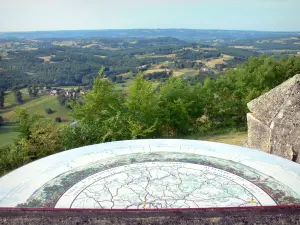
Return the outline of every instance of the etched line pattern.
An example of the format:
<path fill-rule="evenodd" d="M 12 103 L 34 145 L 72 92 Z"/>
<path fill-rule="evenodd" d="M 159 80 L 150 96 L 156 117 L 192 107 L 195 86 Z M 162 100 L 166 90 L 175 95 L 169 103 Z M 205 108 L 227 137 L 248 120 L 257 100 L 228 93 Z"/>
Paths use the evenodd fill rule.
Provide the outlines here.
<path fill-rule="evenodd" d="M 87 187 L 83 188 L 80 193 L 75 196 L 70 208 L 124 208 L 128 209 L 159 208 L 182 208 L 217 207 L 257 206 L 261 205 L 260 201 L 247 189 L 246 185 L 242 185 L 230 179 L 230 177 L 222 174 L 214 170 L 200 170 L 186 167 L 184 163 L 147 163 L 131 165 L 121 172 L 113 173 L 109 176 L 104 177 L 98 176 L 100 178 Z"/>

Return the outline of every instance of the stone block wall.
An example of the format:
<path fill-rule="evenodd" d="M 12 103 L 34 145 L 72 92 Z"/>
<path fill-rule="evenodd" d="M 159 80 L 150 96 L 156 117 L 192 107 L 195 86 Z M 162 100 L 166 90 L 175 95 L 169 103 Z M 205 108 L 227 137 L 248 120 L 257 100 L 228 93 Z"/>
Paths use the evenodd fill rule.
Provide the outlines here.
<path fill-rule="evenodd" d="M 247 115 L 248 129 L 248 135 L 247 146 L 251 148 L 259 149 L 269 153 L 274 154 L 293 161 L 300 163 L 300 86 L 300 75 L 298 74 L 265 94 L 255 99 L 248 103 L 248 107 L 251 112 Z"/>

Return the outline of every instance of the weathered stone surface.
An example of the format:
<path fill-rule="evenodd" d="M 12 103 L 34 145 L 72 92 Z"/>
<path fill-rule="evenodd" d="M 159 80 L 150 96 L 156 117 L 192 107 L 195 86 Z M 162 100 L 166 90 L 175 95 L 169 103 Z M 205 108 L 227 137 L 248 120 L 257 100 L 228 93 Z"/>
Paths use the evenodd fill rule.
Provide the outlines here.
<path fill-rule="evenodd" d="M 222 224 L 227 225 L 240 224 L 270 224 L 274 225 L 299 224 L 300 218 L 300 208 L 296 206 L 291 207 L 253 207 L 247 208 L 241 207 L 235 208 L 188 210 L 180 210 L 142 211 L 114 211 L 116 212 L 102 211 L 74 210 L 54 211 L 14 210 L 14 211 L 7 209 L 0 210 L 0 225 L 48 225 L 52 224 L 61 225 L 68 225 L 72 224 L 81 225 L 81 224 L 88 225 L 94 224 L 101 225 L 109 225 L 113 224 L 124 225 L 173 225 L 178 224 L 182 225 L 193 224 L 205 224 L 210 225 Z"/>
<path fill-rule="evenodd" d="M 294 161 L 299 162 L 300 158 L 296 156 L 298 156 L 298 152 L 300 152 L 300 82 L 295 85 L 290 96 L 281 107 L 280 111 L 272 121 L 271 123 L 272 143 L 271 142 L 272 149 L 271 153 Z"/>
<path fill-rule="evenodd" d="M 300 163 L 300 156 L 298 157 L 300 153 L 300 75 L 297 75 L 272 90 L 247 104 L 252 114 L 247 114 L 248 126 L 248 146 L 252 148 L 256 148 L 285 158 Z M 267 139 L 269 136 L 269 144 Z"/>
<path fill-rule="evenodd" d="M 300 82 L 300 74 L 298 74 L 265 94 L 255 99 L 248 103 L 248 107 L 251 112 L 256 115 L 257 118 L 264 123 L 269 126 L 274 117 L 278 114 L 280 110 L 282 105 L 291 97 L 292 91 L 295 85 L 295 84 Z"/>
<path fill-rule="evenodd" d="M 252 148 L 259 149 L 264 151 L 270 153 L 270 145 L 271 133 L 271 129 L 266 125 L 253 116 L 253 114 L 248 113 L 247 115 L 248 129 L 248 140 L 247 145 Z"/>

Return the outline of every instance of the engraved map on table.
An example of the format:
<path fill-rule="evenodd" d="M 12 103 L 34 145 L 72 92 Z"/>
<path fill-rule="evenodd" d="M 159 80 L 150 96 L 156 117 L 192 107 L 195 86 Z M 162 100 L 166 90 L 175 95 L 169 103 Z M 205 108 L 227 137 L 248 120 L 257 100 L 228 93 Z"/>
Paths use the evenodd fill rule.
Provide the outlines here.
<path fill-rule="evenodd" d="M 295 169 L 299 171 L 299 166 L 291 165 L 293 171 L 288 171 L 286 166 L 275 165 L 270 164 L 270 171 L 265 166 L 264 161 L 280 160 L 264 153 L 257 153 L 257 159 L 253 158 L 253 150 L 228 145 L 209 143 L 195 142 L 193 146 L 186 140 L 150 140 L 139 141 L 119 142 L 102 144 L 75 149 L 63 154 L 61 153 L 55 155 L 57 161 L 64 161 L 51 165 L 49 156 L 44 159 L 43 165 L 47 168 L 41 172 L 39 177 L 33 175 L 26 184 L 17 185 L 15 189 L 11 189 L 3 198 L 0 194 L 0 206 L 4 207 L 5 201 L 15 207 L 76 208 L 124 209 L 153 209 L 176 208 L 204 208 L 227 207 L 260 206 L 293 205 L 300 205 L 300 200 L 299 190 L 290 185 L 280 181 L 283 172 L 287 176 L 298 178 L 295 182 L 300 182 L 299 173 L 295 173 Z M 261 171 L 250 166 L 255 163 L 264 165 L 265 171 Z M 14 197 L 19 191 L 27 194 L 22 200 Z M 0 186 L 4 182 L 6 175 L 0 181 Z M 41 184 L 34 187 L 35 180 Z M 48 181 L 45 177 L 49 176 L 53 176 Z M 32 185 L 30 194 L 28 185 Z M 35 161 L 30 166 L 34 169 Z M 48 157 L 49 165 L 45 165 Z M 37 181 L 44 178 L 45 182 Z M 288 166 L 290 162 L 283 161 Z M 13 171 L 9 176 L 13 178 Z"/>

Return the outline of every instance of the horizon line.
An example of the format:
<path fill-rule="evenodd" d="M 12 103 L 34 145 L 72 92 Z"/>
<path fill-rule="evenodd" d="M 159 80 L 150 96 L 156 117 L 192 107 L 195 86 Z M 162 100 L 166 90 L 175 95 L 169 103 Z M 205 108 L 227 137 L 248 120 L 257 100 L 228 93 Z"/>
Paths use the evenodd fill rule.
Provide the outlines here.
<path fill-rule="evenodd" d="M 285 31 L 265 30 L 251 30 L 244 29 L 246 30 L 240 29 L 218 29 L 212 28 L 214 29 L 196 28 L 110 28 L 106 29 L 73 29 L 67 30 L 69 29 L 55 30 L 39 30 L 11 31 L 0 31 L 0 33 L 18 33 L 37 32 L 53 32 L 72 31 L 111 31 L 116 30 L 114 31 L 121 30 L 190 30 L 217 31 L 236 31 L 255 32 L 264 32 L 283 33 L 300 33 L 300 29 L 299 31 Z"/>

